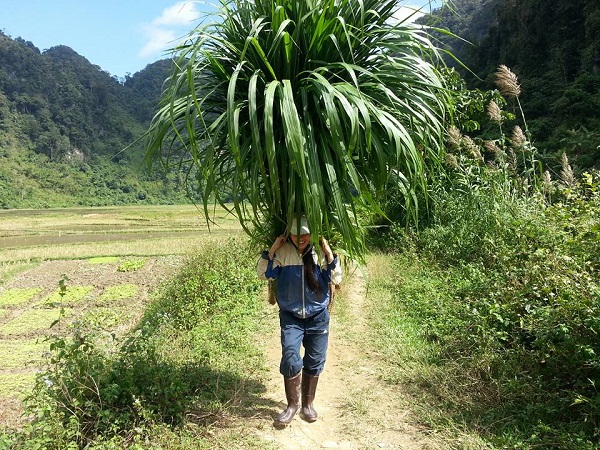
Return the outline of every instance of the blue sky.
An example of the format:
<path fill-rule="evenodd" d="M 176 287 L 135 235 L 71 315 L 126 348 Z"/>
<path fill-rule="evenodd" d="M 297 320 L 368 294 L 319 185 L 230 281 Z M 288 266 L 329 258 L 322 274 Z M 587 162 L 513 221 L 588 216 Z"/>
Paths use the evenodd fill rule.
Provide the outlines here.
<path fill-rule="evenodd" d="M 141 0 L 0 0 L 0 30 L 13 38 L 21 37 L 31 42 L 42 51 L 57 45 L 67 45 L 94 64 L 113 75 L 120 77 L 142 70 L 147 64 L 167 56 L 167 51 L 176 41 L 194 28 L 203 12 L 210 10 L 211 1 Z M 416 8 L 423 7 L 425 12 L 429 12 L 429 3 L 434 7 L 441 5 L 441 0 L 404 0 L 399 2 L 402 6 Z"/>

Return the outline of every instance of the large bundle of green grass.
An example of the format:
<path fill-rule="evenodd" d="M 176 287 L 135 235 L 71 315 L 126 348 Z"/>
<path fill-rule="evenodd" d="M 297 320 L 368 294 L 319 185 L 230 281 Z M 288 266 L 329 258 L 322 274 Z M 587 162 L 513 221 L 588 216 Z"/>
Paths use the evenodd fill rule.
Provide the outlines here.
<path fill-rule="evenodd" d="M 359 219 L 361 207 L 380 214 L 380 202 L 390 180 L 399 185 L 409 217 L 416 214 L 418 200 L 426 190 L 428 168 L 438 160 L 442 129 L 441 121 L 446 106 L 441 79 L 431 62 L 436 53 L 422 28 L 393 19 L 399 7 L 396 0 L 224 0 L 215 21 L 195 28 L 184 45 L 177 47 L 177 68 L 167 84 L 162 105 L 150 126 L 147 158 L 187 170 L 189 186 L 202 198 L 207 216 L 211 202 L 233 203 L 233 210 L 247 233 L 267 242 L 284 231 L 292 215 L 305 212 L 315 242 L 318 235 L 338 234 L 341 246 L 352 256 L 361 256 L 364 248 L 363 233 Z"/>

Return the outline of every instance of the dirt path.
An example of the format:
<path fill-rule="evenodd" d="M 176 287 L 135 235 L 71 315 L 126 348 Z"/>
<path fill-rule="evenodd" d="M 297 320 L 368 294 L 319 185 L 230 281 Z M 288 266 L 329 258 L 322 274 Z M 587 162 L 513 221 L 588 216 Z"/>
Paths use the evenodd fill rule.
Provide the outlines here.
<path fill-rule="evenodd" d="M 365 350 L 364 338 L 369 332 L 366 323 L 365 312 L 368 300 L 365 294 L 365 282 L 357 270 L 345 281 L 344 300 L 349 305 L 348 318 L 338 319 L 334 310 L 332 317 L 330 341 L 326 366 L 320 378 L 315 401 L 315 405 L 320 417 L 315 423 L 307 423 L 297 416 L 290 425 L 281 430 L 271 425 L 261 429 L 258 423 L 256 434 L 279 449 L 316 449 L 323 448 L 358 449 L 429 449 L 425 433 L 409 423 L 408 412 L 402 408 L 401 393 L 381 380 L 376 355 Z M 268 363 L 272 369 L 266 382 L 265 405 L 276 401 L 282 409 L 286 405 L 282 379 L 278 372 L 280 349 L 276 307 L 272 315 L 274 332 L 268 336 Z M 270 412 L 273 418 L 279 413 L 279 408 Z"/>

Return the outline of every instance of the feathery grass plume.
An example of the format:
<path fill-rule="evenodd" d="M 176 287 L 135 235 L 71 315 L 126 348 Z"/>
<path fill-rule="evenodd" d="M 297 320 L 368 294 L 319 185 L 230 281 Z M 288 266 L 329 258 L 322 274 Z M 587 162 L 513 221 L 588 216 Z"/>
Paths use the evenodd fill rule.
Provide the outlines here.
<path fill-rule="evenodd" d="M 509 170 L 514 174 L 516 174 L 517 168 L 517 157 L 513 149 L 509 149 L 507 156 L 507 161 Z"/>
<path fill-rule="evenodd" d="M 503 120 L 501 113 L 501 109 L 500 108 L 496 102 L 492 100 L 487 106 L 487 108 L 486 108 L 488 116 L 492 122 L 494 122 L 498 124 L 502 124 Z"/>
<path fill-rule="evenodd" d="M 523 132 L 520 126 L 516 125 L 513 129 L 511 135 L 510 140 L 512 144 L 513 148 L 518 149 L 522 148 L 525 143 L 527 142 L 527 138 Z"/>
<path fill-rule="evenodd" d="M 543 191 L 546 195 L 550 195 L 553 191 L 553 187 L 552 180 L 550 172 L 547 170 L 543 172 L 542 183 Z"/>
<path fill-rule="evenodd" d="M 484 140 L 484 147 L 489 154 L 495 155 L 502 151 L 501 150 L 501 149 L 495 141 L 486 140 L 485 142 Z"/>
<path fill-rule="evenodd" d="M 451 154 L 452 153 L 447 153 L 444 158 L 444 162 L 446 166 L 451 168 L 454 169 L 458 169 L 459 167 L 458 161 L 455 155 Z"/>
<path fill-rule="evenodd" d="M 446 135 L 447 139 L 446 140 L 450 147 L 454 149 L 459 149 L 462 138 L 462 135 L 460 131 L 456 126 L 453 125 L 448 128 Z"/>
<path fill-rule="evenodd" d="M 463 147 L 467 152 L 469 154 L 474 158 L 478 160 L 483 160 L 483 159 L 479 146 L 474 142 L 472 138 L 468 136 L 464 136 L 462 141 Z"/>
<path fill-rule="evenodd" d="M 564 151 L 561 158 L 561 164 L 562 168 L 560 174 L 560 178 L 564 185 L 568 187 L 572 187 L 575 183 L 575 178 L 574 173 L 571 166 L 570 166 L 568 158 Z"/>
<path fill-rule="evenodd" d="M 503 95 L 507 97 L 517 97 L 520 95 L 521 91 L 517 76 L 505 65 L 500 65 L 498 69 L 495 74 L 496 78 L 496 84 L 500 90 Z"/>
<path fill-rule="evenodd" d="M 486 161 L 486 166 L 488 166 L 491 170 L 495 171 L 499 168 L 497 163 L 493 161 L 489 160 L 491 161 Z"/>
<path fill-rule="evenodd" d="M 505 163 L 507 160 L 507 153 L 500 147 L 498 147 L 498 151 L 494 154 L 494 160 L 499 163 Z"/>

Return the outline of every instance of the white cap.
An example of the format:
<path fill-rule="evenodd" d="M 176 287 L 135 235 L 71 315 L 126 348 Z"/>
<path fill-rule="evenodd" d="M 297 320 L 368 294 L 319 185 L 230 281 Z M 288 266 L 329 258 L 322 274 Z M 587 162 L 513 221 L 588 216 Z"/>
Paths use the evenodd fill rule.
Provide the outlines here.
<path fill-rule="evenodd" d="M 305 216 L 300 217 L 300 234 L 310 234 L 310 230 L 308 226 L 307 221 Z M 297 218 L 294 218 L 291 224 L 290 231 L 290 233 L 295 235 L 298 231 L 298 225 Z"/>

